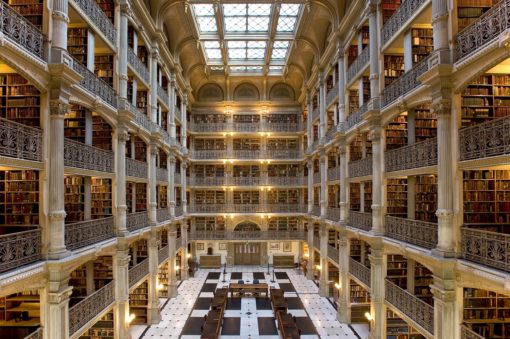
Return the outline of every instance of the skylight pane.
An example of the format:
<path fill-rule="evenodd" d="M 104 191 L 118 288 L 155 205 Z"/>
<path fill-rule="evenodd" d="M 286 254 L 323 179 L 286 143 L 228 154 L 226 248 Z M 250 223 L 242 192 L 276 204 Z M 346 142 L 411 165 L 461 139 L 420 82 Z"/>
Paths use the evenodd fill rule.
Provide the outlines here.
<path fill-rule="evenodd" d="M 244 32 L 247 30 L 246 19 L 245 17 L 226 17 L 224 18 L 225 26 L 225 30 L 228 32 Z"/>
<path fill-rule="evenodd" d="M 246 41 L 228 41 L 228 48 L 246 48 Z"/>
<path fill-rule="evenodd" d="M 228 51 L 229 60 L 230 59 L 246 59 L 246 49 L 233 49 L 229 48 Z"/>
<path fill-rule="evenodd" d="M 197 17 L 198 24 L 200 32 L 216 32 L 217 30 L 216 20 L 215 17 L 207 17 L 203 16 L 205 17 Z"/>
<path fill-rule="evenodd" d="M 289 41 L 275 41 L 273 45 L 273 48 L 284 48 L 284 49 L 289 47 Z"/>
<path fill-rule="evenodd" d="M 248 7 L 248 15 L 251 16 L 269 16 L 271 12 L 271 4 L 249 4 Z"/>
<path fill-rule="evenodd" d="M 204 47 L 207 48 L 220 48 L 220 44 L 219 41 L 205 41 L 204 43 Z"/>
<path fill-rule="evenodd" d="M 269 17 L 265 17 L 249 16 L 248 19 L 248 28 L 247 30 L 251 32 L 265 32 L 269 30 L 269 21 L 270 21 Z"/>
<path fill-rule="evenodd" d="M 283 67 L 281 66 L 269 66 L 269 72 L 272 73 L 282 73 L 283 71 Z"/>
<path fill-rule="evenodd" d="M 295 17 L 290 17 L 280 16 L 278 20 L 277 28 L 277 32 L 293 32 L 295 29 L 297 18 Z"/>
<path fill-rule="evenodd" d="M 220 59 L 222 58 L 222 54 L 220 49 L 207 49 L 206 47 L 205 52 L 206 50 L 206 55 L 208 59 Z"/>
<path fill-rule="evenodd" d="M 245 4 L 223 4 L 223 12 L 224 16 L 243 16 L 247 15 L 247 5 Z"/>
<path fill-rule="evenodd" d="M 194 11 L 196 15 L 197 16 L 214 16 L 214 8 L 212 4 L 195 4 L 194 6 L 193 4 Z"/>
<path fill-rule="evenodd" d="M 265 53 L 265 49 L 247 49 L 247 58 L 250 59 L 264 59 Z"/>
<path fill-rule="evenodd" d="M 266 46 L 266 42 L 264 41 L 248 41 L 247 46 L 249 48 L 265 48 Z"/>
<path fill-rule="evenodd" d="M 300 6 L 300 4 L 281 4 L 280 11 L 280 15 L 289 16 L 297 16 L 299 12 Z"/>
<path fill-rule="evenodd" d="M 286 59 L 285 58 L 287 54 L 287 49 L 273 49 L 272 52 L 271 59 L 275 59 L 280 60 Z"/>

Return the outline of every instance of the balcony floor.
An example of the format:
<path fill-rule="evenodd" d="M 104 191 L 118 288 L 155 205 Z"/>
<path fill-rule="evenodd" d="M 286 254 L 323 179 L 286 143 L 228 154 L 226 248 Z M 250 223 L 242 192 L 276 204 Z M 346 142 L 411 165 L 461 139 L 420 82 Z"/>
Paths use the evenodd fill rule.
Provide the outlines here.
<path fill-rule="evenodd" d="M 267 268 L 259 266 L 236 266 L 232 269 L 227 269 L 227 282 L 223 283 L 217 279 L 207 279 L 209 272 L 221 272 L 221 269 L 211 270 L 200 270 L 195 273 L 195 277 L 185 281 L 180 285 L 178 297 L 169 301 L 161 311 L 162 320 L 159 324 L 150 326 L 145 332 L 145 326 L 132 326 L 131 331 L 133 338 L 151 338 L 155 337 L 174 338 L 200 338 L 200 323 L 208 312 L 208 307 L 212 292 L 204 292 L 205 288 L 212 291 L 213 283 L 217 288 L 228 285 L 230 277 L 230 272 L 241 272 L 243 280 L 247 282 L 252 281 L 254 272 L 266 272 Z M 294 290 L 296 292 L 285 292 L 289 306 L 289 312 L 298 318 L 298 323 L 302 330 L 301 339 L 325 337 L 351 339 L 359 338 L 347 324 L 342 324 L 336 320 L 336 311 L 328 300 L 319 296 L 317 286 L 301 274 L 292 269 L 280 269 L 276 272 L 286 272 L 287 276 L 279 275 L 281 279 L 276 279 L 276 283 L 270 283 L 271 275 L 264 274 L 265 279 L 259 281 L 267 283 L 271 286 Z M 233 298 L 237 301 L 228 305 L 225 315 L 221 338 L 280 338 L 269 299 L 260 298 L 258 304 L 255 298 L 246 298 Z"/>

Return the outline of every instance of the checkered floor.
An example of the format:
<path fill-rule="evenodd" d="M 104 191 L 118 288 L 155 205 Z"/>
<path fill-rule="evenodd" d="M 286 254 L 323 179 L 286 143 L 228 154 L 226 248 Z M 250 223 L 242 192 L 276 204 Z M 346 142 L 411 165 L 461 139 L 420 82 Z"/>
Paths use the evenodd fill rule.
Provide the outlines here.
<path fill-rule="evenodd" d="M 245 283 L 252 283 L 254 278 L 270 286 L 283 289 L 288 302 L 288 312 L 295 316 L 302 334 L 300 338 L 361 338 L 348 325 L 342 324 L 336 320 L 336 311 L 328 300 L 319 296 L 317 286 L 305 277 L 294 270 L 277 270 L 274 275 L 274 283 L 272 274 L 268 275 L 262 267 L 245 266 L 241 268 L 237 266 L 227 272 L 225 278 L 219 270 L 201 270 L 195 273 L 195 277 L 184 281 L 179 288 L 179 296 L 168 301 L 161 311 L 162 321 L 158 324 L 132 332 L 133 338 L 200 338 L 200 328 L 202 324 L 204 315 L 208 313 L 210 303 L 215 289 L 243 279 Z M 221 332 L 221 338 L 280 338 L 269 298 L 229 298 Z"/>

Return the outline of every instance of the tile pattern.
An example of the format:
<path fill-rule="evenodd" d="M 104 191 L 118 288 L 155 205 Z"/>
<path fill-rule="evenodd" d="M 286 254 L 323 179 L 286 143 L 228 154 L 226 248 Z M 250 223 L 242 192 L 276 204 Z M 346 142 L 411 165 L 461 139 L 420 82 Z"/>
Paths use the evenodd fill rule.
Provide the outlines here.
<path fill-rule="evenodd" d="M 320 338 L 337 338 L 354 339 L 359 338 L 347 324 L 342 324 L 336 320 L 336 311 L 326 299 L 319 296 L 317 286 L 301 274 L 291 269 L 274 272 L 275 282 L 271 282 L 274 274 L 267 275 L 264 268 L 253 266 L 236 266 L 232 272 L 227 272 L 224 282 L 219 270 L 201 270 L 195 273 L 195 277 L 184 281 L 178 289 L 179 293 L 177 297 L 170 300 L 161 311 L 161 323 L 149 327 L 142 336 L 138 335 L 132 338 L 171 338 L 196 339 L 200 338 L 200 327 L 203 322 L 203 318 L 208 312 L 208 308 L 214 289 L 229 285 L 230 279 L 236 282 L 241 279 L 250 284 L 256 278 L 262 283 L 268 283 L 269 287 L 285 288 L 285 293 L 289 306 L 289 312 L 298 319 L 298 325 L 302 332 L 301 338 L 305 339 Z M 248 338 L 275 339 L 279 338 L 276 321 L 269 300 L 264 298 L 235 298 L 229 300 L 225 313 L 221 336 L 222 339 L 237 338 Z"/>

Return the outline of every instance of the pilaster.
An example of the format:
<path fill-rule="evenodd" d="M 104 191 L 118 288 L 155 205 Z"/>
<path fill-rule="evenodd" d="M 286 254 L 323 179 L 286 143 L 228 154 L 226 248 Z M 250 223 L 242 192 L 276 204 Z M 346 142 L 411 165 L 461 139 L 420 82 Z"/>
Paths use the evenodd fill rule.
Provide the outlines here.
<path fill-rule="evenodd" d="M 126 222 L 127 205 L 126 202 L 126 151 L 126 143 L 129 139 L 129 134 L 123 124 L 119 124 L 116 130 L 117 143 L 115 156 L 117 161 L 116 168 L 116 207 L 116 211 L 115 215 L 116 219 L 115 224 L 117 228 L 117 234 L 122 235 L 127 233 Z"/>
<path fill-rule="evenodd" d="M 307 161 L 306 165 L 308 170 L 307 185 L 308 189 L 307 190 L 308 197 L 307 198 L 308 205 L 307 207 L 307 211 L 310 215 L 311 214 L 313 209 L 313 162 L 311 158 L 308 158 Z"/>
<path fill-rule="evenodd" d="M 178 283 L 176 275 L 176 267 L 175 269 L 176 261 L 176 250 L 177 252 L 176 243 L 176 237 L 177 233 L 175 227 L 175 225 L 171 225 L 168 233 L 169 259 L 167 263 L 168 267 L 168 297 L 171 298 L 177 297 L 178 291 L 177 287 Z"/>
<path fill-rule="evenodd" d="M 309 255 L 307 265 L 307 278 L 311 280 L 315 279 L 314 278 L 314 257 L 315 253 L 314 248 L 314 233 L 313 220 L 309 217 L 308 223 L 307 238 Z"/>
<path fill-rule="evenodd" d="M 350 286 L 349 268 L 350 248 L 350 242 L 346 232 L 345 228 L 340 229 L 339 252 L 339 282 L 338 280 L 339 288 L 339 295 L 337 313 L 337 318 L 340 322 L 349 324 L 351 320 Z"/>
<path fill-rule="evenodd" d="M 123 238 L 119 238 L 116 252 L 113 258 L 113 272 L 115 295 L 116 303 L 114 307 L 114 315 L 115 339 L 119 339 L 130 338 L 129 329 L 129 263 L 130 259 L 127 241 Z"/>
<path fill-rule="evenodd" d="M 455 261 L 446 259 L 440 267 L 434 269 L 434 279 L 433 283 L 430 287 L 434 298 L 434 339 L 461 339 L 458 317 L 459 312 L 462 312 L 462 295 L 457 295 L 458 288 L 455 276 Z"/>
<path fill-rule="evenodd" d="M 148 288 L 148 324 L 157 324 L 161 319 L 159 304 L 159 294 L 157 289 L 158 283 L 158 238 L 156 230 L 152 228 L 148 241 L 148 253 L 149 265 Z"/>
<path fill-rule="evenodd" d="M 325 219 L 327 215 L 328 200 L 327 185 L 327 180 L 328 158 L 326 153 L 324 149 L 321 150 L 320 161 L 321 180 L 320 193 L 321 219 Z"/>
<path fill-rule="evenodd" d="M 339 163 L 340 169 L 340 203 L 339 201 L 340 209 L 340 222 L 342 225 L 346 225 L 348 221 L 348 212 L 349 208 L 348 204 L 347 183 L 346 181 L 348 176 L 348 167 L 347 150 L 347 146 L 343 143 L 339 144 L 340 165 Z"/>
<path fill-rule="evenodd" d="M 41 298 L 43 302 L 41 304 L 44 309 L 44 315 L 41 319 L 43 324 L 44 338 L 61 339 L 65 339 L 69 338 L 69 329 L 70 325 L 69 312 L 69 299 L 72 293 L 72 287 L 68 285 L 69 279 L 69 272 L 58 265 L 49 265 L 47 273 L 47 282 L 42 294 Z"/>
<path fill-rule="evenodd" d="M 387 266 L 387 260 L 384 254 L 382 241 L 376 244 L 373 244 L 369 258 L 371 265 L 371 298 L 370 311 L 372 319 L 370 325 L 371 330 L 369 338 L 372 339 L 382 339 L 386 337 L 385 333 L 386 323 L 386 307 L 384 303 L 385 297 L 385 282 Z"/>
<path fill-rule="evenodd" d="M 383 160 L 384 156 L 383 151 L 382 134 L 383 130 L 379 124 L 375 122 L 369 135 L 370 139 L 372 142 L 372 159 L 373 163 L 372 182 L 373 197 L 372 204 L 372 232 L 376 235 L 380 235 L 384 234 L 384 196 L 383 187 L 384 183 L 383 178 L 383 173 L 384 169 L 383 164 Z"/>
<path fill-rule="evenodd" d="M 319 289 L 319 293 L 321 297 L 329 297 L 328 272 L 328 250 L 327 252 L 328 244 L 328 231 L 326 223 L 322 222 L 320 226 L 320 264 L 321 268 L 320 273 Z"/>
<path fill-rule="evenodd" d="M 172 218 L 176 217 L 175 216 L 175 168 L 176 160 L 173 154 L 169 154 L 167 158 L 168 178 L 167 192 L 168 200 L 168 204 L 170 216 Z"/>
<path fill-rule="evenodd" d="M 188 278 L 188 271 L 189 267 L 188 262 L 188 245 L 187 247 L 188 241 L 188 228 L 189 228 L 185 220 L 181 225 L 181 236 L 183 247 L 183 255 L 181 265 L 181 280 L 184 280 Z"/>
<path fill-rule="evenodd" d="M 156 193 L 157 195 L 156 184 L 156 158 L 158 154 L 158 148 L 156 142 L 152 141 L 149 146 L 149 162 L 148 166 L 149 174 L 149 214 L 148 212 L 149 218 L 149 223 L 155 225 L 157 222 L 157 218 L 156 214 L 157 206 Z"/>
<path fill-rule="evenodd" d="M 188 166 L 187 162 L 183 161 L 181 163 L 181 198 L 183 211 L 183 215 L 187 213 L 187 197 L 186 193 L 187 187 L 186 174 Z"/>

